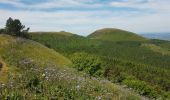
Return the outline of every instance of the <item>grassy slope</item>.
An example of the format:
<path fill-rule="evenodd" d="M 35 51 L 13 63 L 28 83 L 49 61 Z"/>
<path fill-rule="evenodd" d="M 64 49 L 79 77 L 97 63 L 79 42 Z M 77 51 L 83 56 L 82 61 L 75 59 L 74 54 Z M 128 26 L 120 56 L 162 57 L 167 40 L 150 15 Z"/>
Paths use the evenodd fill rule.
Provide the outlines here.
<path fill-rule="evenodd" d="M 93 39 L 109 40 L 112 41 L 146 41 L 147 39 L 141 36 L 138 36 L 137 34 L 130 32 L 118 29 L 110 28 L 106 28 L 104 29 L 98 30 L 88 36 L 89 37 Z"/>
<path fill-rule="evenodd" d="M 32 39 L 48 46 L 61 53 L 65 55 L 69 55 L 75 52 L 85 52 L 95 54 L 107 59 L 106 60 L 114 70 L 119 69 L 118 71 L 122 71 L 119 73 L 125 73 L 131 76 L 131 75 L 136 77 L 138 79 L 144 81 L 153 86 L 157 86 L 162 88 L 167 87 L 168 89 L 169 81 L 169 76 L 170 68 L 169 70 L 170 62 L 169 64 L 170 57 L 167 53 L 169 47 L 169 43 L 165 41 L 163 42 L 147 40 L 147 39 L 139 37 L 141 39 L 137 39 L 137 41 L 127 40 L 126 41 L 122 40 L 121 41 L 122 37 L 121 35 L 118 41 L 108 41 L 97 39 L 91 39 L 75 35 L 70 36 L 72 37 L 65 36 L 61 34 L 60 35 L 56 34 L 38 34 L 34 33 L 36 34 L 32 34 Z M 154 49 L 152 45 L 150 48 L 150 44 L 156 46 L 157 50 Z M 157 47 L 162 48 L 160 52 Z M 163 53 L 166 52 L 165 56 Z"/>
<path fill-rule="evenodd" d="M 75 35 L 69 32 L 61 31 L 59 32 L 30 32 L 30 34 L 53 34 L 60 35 L 69 36 L 67 37 L 71 36 Z"/>
<path fill-rule="evenodd" d="M 50 47 L 59 52 L 66 55 L 71 54 L 75 52 L 85 52 L 99 54 L 103 56 L 108 56 L 113 57 L 118 59 L 130 61 L 138 63 L 142 63 L 150 65 L 158 66 L 162 67 L 166 67 L 170 66 L 169 60 L 170 58 L 168 55 L 163 55 L 154 51 L 146 46 L 141 46 L 144 44 L 154 44 L 151 42 L 145 41 L 139 42 L 141 41 L 103 41 L 94 39 L 90 39 L 76 35 L 68 36 L 70 37 L 60 34 L 54 34 L 56 33 L 50 34 L 38 34 L 34 33 L 33 35 L 32 33 L 32 39 L 41 43 L 49 47 Z M 159 46 L 163 49 L 168 46 L 168 44 L 163 46 L 163 44 L 161 44 L 162 46 Z M 104 52 L 106 51 L 106 47 L 109 52 Z"/>
<path fill-rule="evenodd" d="M 16 66 L 23 61 L 25 61 L 30 60 L 39 64 L 39 66 L 43 66 L 48 63 L 52 63 L 51 62 L 61 67 L 66 66 L 72 65 L 71 64 L 71 62 L 66 58 L 55 51 L 51 49 L 49 49 L 43 46 L 38 43 L 27 40 L 26 40 L 19 38 L 14 38 L 10 36 L 6 35 L 1 35 L 0 38 L 1 42 L 0 40 L 0 58 L 4 60 L 3 63 L 3 68 L 10 69 L 8 70 L 13 70 L 16 68 L 6 67 L 4 66 L 8 66 Z M 6 71 L 5 71 L 6 74 L 8 72 Z M 7 64 L 5 65 L 5 61 Z M 1 73 L 2 75 L 4 72 Z"/>
<path fill-rule="evenodd" d="M 28 40 L 27 40 L 20 38 L 13 38 L 9 36 L 5 35 L 3 36 L 2 34 L 1 39 L 3 41 L 0 41 L 1 46 L 0 51 L 2 59 L 3 58 L 8 58 L 10 63 L 10 59 L 15 59 L 19 61 L 22 60 L 27 59 L 31 59 L 36 61 L 34 62 L 39 62 L 42 66 L 43 64 L 44 63 L 53 62 L 58 65 L 61 66 L 66 66 L 72 63 L 66 58 L 55 51 L 51 49 L 49 49 L 38 43 Z M 13 56 L 8 56 L 11 55 Z"/>
<path fill-rule="evenodd" d="M 81 74 L 68 67 L 72 64 L 71 63 L 68 59 L 56 52 L 51 49 L 49 49 L 42 45 L 38 43 L 32 41 L 19 38 L 12 37 L 7 35 L 0 35 L 0 55 L 1 63 L 3 59 L 3 68 L 8 68 L 7 73 L 3 73 L 2 74 L 3 70 L 1 70 L 0 74 L 4 76 L 0 76 L 0 83 L 5 83 L 5 88 L 1 87 L 1 84 L 0 85 L 1 90 L 0 93 L 0 99 L 5 99 L 6 96 L 9 95 L 12 97 L 16 95 L 20 97 L 24 96 L 24 98 L 28 99 L 32 98 L 33 99 L 42 99 L 44 98 L 49 99 L 53 97 L 56 98 L 64 99 L 64 98 L 68 99 L 72 98 L 87 99 L 87 98 L 91 99 L 95 99 L 99 98 L 104 99 L 108 98 L 125 100 L 129 98 L 133 98 L 138 99 L 140 98 L 132 93 L 127 91 L 123 91 L 111 83 L 105 80 L 93 79 L 89 79 L 87 76 L 85 77 Z M 39 78 L 41 82 L 39 83 L 41 87 L 35 87 L 36 91 L 44 91 L 39 93 L 35 92 L 34 88 L 29 89 L 25 88 L 26 84 L 29 84 L 26 82 L 29 82 L 30 78 L 35 77 L 35 76 Z M 44 80 L 41 75 L 45 74 L 44 73 L 44 71 L 46 76 Z M 13 84 L 11 88 L 11 85 L 7 86 L 12 82 Z"/>

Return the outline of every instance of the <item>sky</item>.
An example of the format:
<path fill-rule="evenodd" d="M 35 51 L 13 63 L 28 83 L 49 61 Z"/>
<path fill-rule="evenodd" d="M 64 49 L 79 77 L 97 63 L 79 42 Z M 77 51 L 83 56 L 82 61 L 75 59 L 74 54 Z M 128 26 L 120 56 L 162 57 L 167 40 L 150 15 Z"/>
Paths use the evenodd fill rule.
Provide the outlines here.
<path fill-rule="evenodd" d="M 103 28 L 118 28 L 137 33 L 154 33 L 170 32 L 170 0 L 0 0 L 0 28 L 5 27 L 6 20 L 11 17 L 15 19 L 20 19 L 25 26 L 30 27 L 30 31 L 67 31 L 75 33 L 81 35 L 87 35 L 91 33 L 96 30 Z"/>

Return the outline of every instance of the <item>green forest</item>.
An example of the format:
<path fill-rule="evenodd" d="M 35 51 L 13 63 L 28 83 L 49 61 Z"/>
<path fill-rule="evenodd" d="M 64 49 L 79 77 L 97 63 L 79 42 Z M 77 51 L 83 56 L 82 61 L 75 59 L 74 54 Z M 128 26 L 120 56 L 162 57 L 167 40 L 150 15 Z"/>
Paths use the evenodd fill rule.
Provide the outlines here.
<path fill-rule="evenodd" d="M 70 58 L 70 59 L 75 58 L 72 60 L 74 64 L 82 65 L 86 66 L 86 64 L 89 65 L 92 63 L 95 63 L 93 67 L 96 66 L 97 61 L 90 62 L 92 57 L 96 57 L 100 58 L 101 66 L 100 64 L 100 69 L 97 68 L 96 71 L 99 70 L 101 71 L 97 75 L 94 72 L 95 77 L 104 77 L 111 81 L 115 83 L 123 84 L 131 88 L 132 88 L 140 94 L 147 96 L 151 98 L 160 98 L 158 97 L 166 98 L 169 96 L 170 82 L 170 68 L 169 70 L 170 62 L 169 64 L 170 58 L 169 54 L 170 50 L 169 45 L 170 42 L 161 40 L 152 40 L 146 39 L 142 37 L 141 38 L 140 41 L 126 38 L 126 41 L 123 41 L 124 36 L 121 35 L 111 42 L 110 37 L 112 36 L 107 36 L 109 37 L 108 41 L 106 38 L 104 39 L 100 35 L 99 38 L 96 30 L 95 34 L 93 33 L 87 37 L 80 36 L 72 34 L 66 32 L 46 33 L 31 33 L 31 39 L 41 43 L 48 47 L 53 49 Z M 121 30 L 111 29 L 106 33 L 113 36 L 112 37 L 116 34 L 114 30 L 121 32 Z M 151 44 L 164 50 L 157 52 L 157 50 L 153 50 L 149 45 Z M 105 31 L 108 29 L 103 29 L 99 34 L 105 35 Z M 133 39 L 136 36 L 138 38 L 141 36 L 136 35 L 136 34 L 132 34 Z M 131 34 L 128 33 L 128 36 L 131 37 Z M 85 57 L 87 56 L 93 56 L 91 57 Z M 126 33 L 123 34 L 127 36 Z M 156 49 L 158 48 L 153 48 Z"/>

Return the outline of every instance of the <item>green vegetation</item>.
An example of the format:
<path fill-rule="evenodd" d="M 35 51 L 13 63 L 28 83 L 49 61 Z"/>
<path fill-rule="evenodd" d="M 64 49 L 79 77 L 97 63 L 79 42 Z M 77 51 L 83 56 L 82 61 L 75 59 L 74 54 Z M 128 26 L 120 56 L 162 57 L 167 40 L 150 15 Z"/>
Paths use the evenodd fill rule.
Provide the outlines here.
<path fill-rule="evenodd" d="M 121 84 L 125 85 L 130 88 L 131 88 L 141 94 L 146 96 L 150 98 L 163 98 L 161 99 L 169 98 L 170 84 L 170 68 L 169 70 L 170 65 L 169 60 L 170 62 L 170 56 L 166 54 L 161 54 L 169 50 L 169 43 L 165 41 L 163 43 L 162 41 L 158 43 L 158 41 L 150 40 L 144 38 L 129 32 L 128 33 L 124 31 L 116 30 L 116 33 L 112 34 L 112 30 L 104 29 L 102 35 L 100 39 L 96 37 L 99 34 L 93 34 L 86 37 L 88 38 L 76 35 L 64 36 L 66 35 L 52 33 L 46 34 L 39 34 L 33 33 L 31 34 L 32 38 L 31 39 L 39 42 L 53 49 L 70 58 L 77 58 L 73 60 L 73 63 L 81 68 L 82 66 L 86 66 L 86 64 L 90 63 L 88 59 L 94 58 L 90 56 L 97 56 L 101 60 L 104 65 L 102 65 L 100 71 L 104 76 L 106 78 L 115 83 L 115 82 Z M 153 47 L 151 50 L 150 44 L 160 48 L 162 51 L 156 52 Z M 83 52 L 84 57 L 78 56 L 75 57 L 75 54 L 78 55 Z M 106 36 L 108 38 L 104 38 L 107 32 L 104 31 L 109 31 L 109 36 Z M 120 34 L 118 38 L 115 34 L 120 32 L 121 36 Z M 101 74 L 98 76 L 102 77 Z"/>
<path fill-rule="evenodd" d="M 165 49 L 161 47 L 154 44 L 150 44 L 149 43 L 141 45 L 143 46 L 150 49 L 155 52 L 159 53 L 163 55 L 170 55 L 170 51 L 167 49 Z"/>
<path fill-rule="evenodd" d="M 104 40 L 115 41 L 146 41 L 147 39 L 134 33 L 118 29 L 110 28 L 106 28 L 104 29 L 98 30 L 88 36 L 89 38 L 96 39 Z"/>
<path fill-rule="evenodd" d="M 6 27 L 4 29 L 0 29 L 0 91 L 0 99 L 15 100 L 43 99 L 56 100 L 73 100 L 78 99 L 83 100 L 87 99 L 92 100 L 96 99 L 99 100 L 104 99 L 109 100 L 113 99 L 130 100 L 144 99 L 140 96 L 133 92 L 135 92 L 151 99 L 170 99 L 170 60 L 170 42 L 161 40 L 149 40 L 134 33 L 118 29 L 109 28 L 98 30 L 86 37 L 85 37 L 62 31 L 60 32 L 34 32 L 27 35 L 29 28 L 24 30 L 25 26 L 17 19 L 9 18 L 6 23 Z M 123 89 L 112 83 L 117 83 L 126 87 L 128 87 Z M 126 89 L 134 89 L 130 92 Z M 32 40 L 24 39 L 25 38 L 33 39 Z"/>
<path fill-rule="evenodd" d="M 7 35 L 1 35 L 1 39 L 4 40 L 0 42 L 1 46 L 0 51 L 2 59 L 6 59 L 9 63 L 14 65 L 16 66 L 23 61 L 32 60 L 34 62 L 38 62 L 43 66 L 45 64 L 52 62 L 60 66 L 69 66 L 71 63 L 68 59 L 64 57 L 55 51 L 51 49 L 49 49 L 38 43 L 28 40 L 27 40 L 20 38 L 11 37 Z M 21 62 L 16 62 L 19 61 Z"/>
<path fill-rule="evenodd" d="M 140 100 L 140 96 L 135 95 L 134 93 L 119 89 L 120 88 L 105 79 L 95 78 L 93 77 L 89 78 L 84 72 L 80 73 L 72 68 L 72 62 L 68 59 L 55 51 L 44 46 L 36 42 L 17 37 L 13 37 L 8 35 L 4 35 L 0 34 L 0 61 L 3 65 L 2 68 L 7 68 L 0 71 L 0 99 L 3 100 L 42 100 L 42 99 L 49 100 L 76 100 L 74 99 L 82 100 L 107 99 L 105 100 L 115 99 L 128 100 L 126 99 L 136 100 Z M 93 68 L 89 67 L 90 71 L 95 72 L 99 70 L 93 70 Z M 95 62 L 99 58 L 94 57 Z M 83 55 L 87 55 L 84 52 Z M 95 65 L 98 65 L 98 61 Z"/>
<path fill-rule="evenodd" d="M 27 33 L 28 33 L 29 29 L 28 27 L 26 30 L 24 30 L 25 26 L 23 25 L 22 24 L 19 19 L 13 19 L 10 17 L 6 22 L 6 24 L 5 29 L 0 29 L 0 33 L 9 34 L 10 35 L 22 37 L 28 38 L 29 37 Z"/>
<path fill-rule="evenodd" d="M 102 61 L 100 58 L 94 55 L 90 55 L 86 53 L 74 53 L 74 54 L 70 56 L 75 68 L 79 71 L 84 71 L 90 75 L 91 76 L 98 75 L 96 76 L 101 76 L 102 74 L 101 70 L 103 62 Z"/>
<path fill-rule="evenodd" d="M 138 92 L 140 93 L 138 94 L 145 95 L 146 95 L 150 97 L 151 98 L 158 98 L 159 93 L 155 91 L 153 87 L 150 86 L 146 83 L 141 81 L 133 80 L 125 80 L 123 83 L 127 85 L 127 86 L 132 88 Z"/>
<path fill-rule="evenodd" d="M 17 19 L 8 18 L 5 29 L 0 29 L 0 51 L 0 99 L 14 100 L 33 99 L 48 99 L 53 100 L 60 99 L 69 100 L 82 99 L 80 100 L 88 99 L 92 100 L 97 99 L 104 99 L 108 100 L 113 99 L 130 100 L 128 99 L 137 100 L 143 97 L 136 95 L 134 92 L 152 99 L 170 99 L 170 60 L 170 42 L 161 40 L 149 40 L 134 33 L 118 29 L 109 28 L 98 30 L 86 37 L 81 36 L 67 32 L 62 31 L 60 32 L 34 32 L 27 35 L 29 28 L 24 30 L 25 26 Z M 126 88 L 123 89 L 113 84 L 113 82 L 134 90 L 129 92 Z M 33 39 L 32 40 L 24 39 L 25 38 Z"/>
<path fill-rule="evenodd" d="M 0 29 L 0 33 L 1 35 L 4 31 L 4 29 Z"/>

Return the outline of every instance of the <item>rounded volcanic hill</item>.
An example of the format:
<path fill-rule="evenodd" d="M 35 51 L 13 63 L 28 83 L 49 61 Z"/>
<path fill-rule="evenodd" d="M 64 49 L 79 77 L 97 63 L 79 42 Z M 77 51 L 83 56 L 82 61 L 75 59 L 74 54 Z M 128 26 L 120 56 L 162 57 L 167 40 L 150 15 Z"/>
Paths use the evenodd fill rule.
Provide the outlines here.
<path fill-rule="evenodd" d="M 89 38 L 94 39 L 106 40 L 113 41 L 146 41 L 147 39 L 132 32 L 129 32 L 124 30 L 113 28 L 103 28 L 105 29 L 101 29 L 94 32 L 88 36 Z"/>

